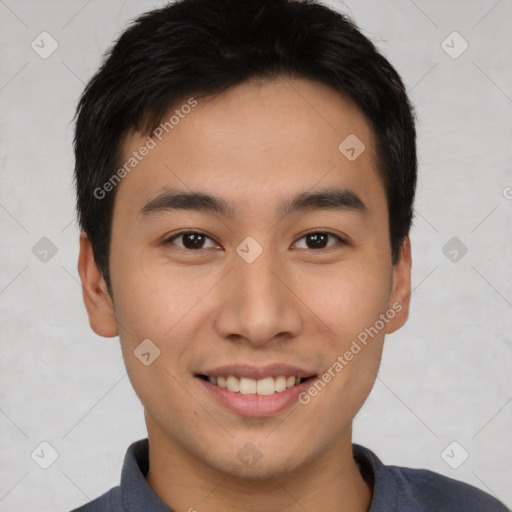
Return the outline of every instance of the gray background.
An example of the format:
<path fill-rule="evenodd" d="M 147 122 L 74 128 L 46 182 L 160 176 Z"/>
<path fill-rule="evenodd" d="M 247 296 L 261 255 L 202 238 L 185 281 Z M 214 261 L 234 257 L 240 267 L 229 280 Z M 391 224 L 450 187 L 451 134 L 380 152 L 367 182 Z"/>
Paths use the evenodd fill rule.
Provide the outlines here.
<path fill-rule="evenodd" d="M 511 132 L 512 82 L 510 51 L 512 44 L 512 0 L 452 1 L 399 0 L 387 1 L 355 0 L 328 4 L 350 14 L 402 74 L 418 113 L 420 172 L 416 220 L 412 233 L 414 289 L 409 323 L 386 340 L 381 370 L 374 389 L 355 422 L 354 441 L 372 448 L 387 464 L 427 468 L 482 488 L 512 506 L 512 342 L 511 227 L 512 213 Z M 0 355 L 0 511 L 67 511 L 117 485 L 125 450 L 131 442 L 146 436 L 142 408 L 126 376 L 117 338 L 103 340 L 89 329 L 77 274 L 78 228 L 74 219 L 72 119 L 79 94 L 98 67 L 103 53 L 132 17 L 159 4 L 148 0 L 76 1 L 0 0 L 0 162 L 1 174 L 0 227 L 2 235 L 0 277 L 1 336 Z M 33 40 L 41 47 L 42 31 L 46 31 L 59 43 L 56 51 L 45 60 L 30 47 Z M 59 454 L 48 470 L 38 465 L 51 462 L 50 449 L 39 444 L 46 440 Z M 57 253 L 44 253 L 47 236 Z M 470 455 L 456 470 L 449 466 L 461 463 L 465 451 Z M 453 236 L 455 245 L 442 249 Z M 466 40 L 470 47 L 459 56 Z M 45 51 L 51 48 L 49 39 L 45 39 Z"/>

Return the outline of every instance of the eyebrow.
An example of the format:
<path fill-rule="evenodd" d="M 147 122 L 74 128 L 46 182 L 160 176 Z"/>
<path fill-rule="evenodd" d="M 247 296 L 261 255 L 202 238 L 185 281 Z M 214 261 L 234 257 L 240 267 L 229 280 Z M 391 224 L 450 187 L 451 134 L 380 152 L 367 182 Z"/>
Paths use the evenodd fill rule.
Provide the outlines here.
<path fill-rule="evenodd" d="M 176 189 L 169 189 L 148 202 L 137 214 L 143 218 L 147 218 L 159 215 L 170 211 L 183 210 L 192 210 L 210 213 L 219 214 L 230 219 L 234 217 L 234 207 L 222 198 L 202 191 L 187 191 Z M 281 219 L 297 212 L 308 210 L 330 210 L 358 212 L 364 214 L 369 210 L 359 196 L 354 192 L 348 189 L 336 187 L 328 187 L 320 190 L 303 192 L 281 203 L 277 209 L 277 214 Z"/>

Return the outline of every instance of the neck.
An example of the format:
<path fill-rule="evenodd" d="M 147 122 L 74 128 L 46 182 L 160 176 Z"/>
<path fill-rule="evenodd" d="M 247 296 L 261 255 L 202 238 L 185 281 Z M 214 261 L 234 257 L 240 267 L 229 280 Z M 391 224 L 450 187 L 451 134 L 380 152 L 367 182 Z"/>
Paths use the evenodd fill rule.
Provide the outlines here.
<path fill-rule="evenodd" d="M 269 473 L 269 477 L 264 479 L 251 479 L 234 476 L 218 470 L 200 460 L 167 436 L 156 424 L 148 424 L 149 454 L 150 466 L 145 480 L 159 498 L 173 510 L 180 511 L 237 512 L 244 509 L 253 512 L 266 512 L 271 509 L 286 512 L 365 512 L 369 509 L 373 491 L 362 476 L 352 455 L 351 430 L 350 425 L 335 444 L 331 446 L 314 460 L 283 476 L 275 477 Z"/>

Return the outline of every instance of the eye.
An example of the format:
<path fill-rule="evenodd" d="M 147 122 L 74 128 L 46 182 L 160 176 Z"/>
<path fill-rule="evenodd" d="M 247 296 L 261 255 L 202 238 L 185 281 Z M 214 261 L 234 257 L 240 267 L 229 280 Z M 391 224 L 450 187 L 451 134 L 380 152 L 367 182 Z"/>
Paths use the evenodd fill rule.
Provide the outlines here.
<path fill-rule="evenodd" d="M 209 240 L 214 243 L 210 247 L 218 247 L 218 244 L 215 243 L 212 238 L 205 234 L 201 232 L 193 231 L 184 231 L 176 234 L 164 241 L 164 245 L 171 244 L 176 245 L 181 248 L 188 250 L 197 250 L 204 249 L 209 247 L 205 247 L 205 240 Z M 175 243 L 175 240 L 182 240 L 182 245 Z"/>
<path fill-rule="evenodd" d="M 329 237 L 330 237 L 336 240 L 342 244 L 342 245 L 346 245 L 346 242 L 339 236 L 332 233 L 326 232 L 317 231 L 304 234 L 299 240 L 305 239 L 306 247 L 301 248 L 317 250 L 328 248 L 335 244 L 326 245 Z"/>
<path fill-rule="evenodd" d="M 183 231 L 173 235 L 164 241 L 164 245 L 172 244 L 186 250 L 197 250 L 220 247 L 212 238 L 204 233 L 196 231 Z M 335 244 L 328 244 L 329 237 L 343 245 L 346 245 L 346 241 L 339 236 L 332 233 L 319 231 L 304 234 L 299 240 L 305 239 L 306 247 L 298 247 L 300 248 L 318 250 L 328 248 Z M 207 239 L 213 244 L 208 247 L 205 243 Z M 182 243 L 175 243 L 178 239 Z M 295 245 L 299 243 L 298 241 Z"/>

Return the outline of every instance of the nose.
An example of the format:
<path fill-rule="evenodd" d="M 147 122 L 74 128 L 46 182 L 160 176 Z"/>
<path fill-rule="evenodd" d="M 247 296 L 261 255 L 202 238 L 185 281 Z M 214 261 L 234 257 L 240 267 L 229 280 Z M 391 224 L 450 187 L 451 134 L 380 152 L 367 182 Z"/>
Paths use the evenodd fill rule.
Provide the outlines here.
<path fill-rule="evenodd" d="M 235 257 L 234 266 L 223 281 L 219 294 L 222 298 L 220 307 L 217 309 L 214 324 L 219 336 L 233 341 L 244 342 L 257 346 L 262 346 L 298 336 L 302 327 L 303 319 L 298 291 L 294 289 L 294 278 L 284 267 L 284 262 L 279 262 L 271 250 L 265 250 L 253 263 L 248 263 L 239 257 Z"/>

